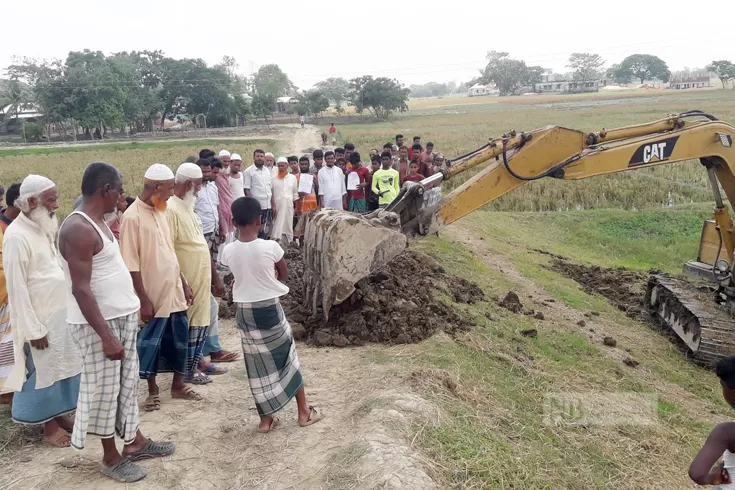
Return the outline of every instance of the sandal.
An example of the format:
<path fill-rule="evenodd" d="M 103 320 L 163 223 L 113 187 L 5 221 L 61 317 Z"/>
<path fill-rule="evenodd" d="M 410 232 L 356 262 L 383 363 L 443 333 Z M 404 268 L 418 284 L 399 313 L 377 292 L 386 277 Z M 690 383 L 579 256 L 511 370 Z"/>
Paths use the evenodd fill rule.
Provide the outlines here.
<path fill-rule="evenodd" d="M 42 442 L 44 445 L 55 448 L 65 448 L 71 446 L 71 439 L 70 435 L 65 429 L 60 429 L 54 433 L 52 437 L 48 439 L 44 438 Z"/>
<path fill-rule="evenodd" d="M 219 351 L 218 354 L 222 353 L 221 357 L 215 357 L 212 355 L 210 355 L 210 359 L 212 363 L 225 363 L 232 362 L 236 361 L 239 357 L 239 353 L 223 351 Z"/>
<path fill-rule="evenodd" d="M 171 394 L 172 398 L 177 399 L 181 399 L 193 401 L 199 401 L 203 400 L 203 396 L 196 392 L 186 385 L 181 391 L 177 392 L 172 392 Z"/>
<path fill-rule="evenodd" d="M 123 453 L 123 456 L 130 461 L 136 461 L 158 457 L 164 457 L 173 454 L 175 450 L 175 444 L 171 442 L 155 442 L 151 440 L 148 440 L 143 448 L 129 453 Z"/>
<path fill-rule="evenodd" d="M 204 385 L 214 382 L 211 378 L 205 374 L 201 372 L 197 372 L 197 373 L 190 377 L 185 378 L 184 382 L 196 385 Z"/>
<path fill-rule="evenodd" d="M 300 427 L 306 427 L 314 424 L 318 422 L 324 418 L 324 414 L 319 414 L 313 406 L 309 406 L 310 415 L 308 421 L 304 423 L 299 422 Z"/>
<path fill-rule="evenodd" d="M 157 411 L 155 410 L 160 410 L 161 401 L 159 395 L 149 395 L 145 400 L 143 409 L 148 412 Z"/>
<path fill-rule="evenodd" d="M 266 429 L 262 429 L 258 426 L 258 432 L 263 433 L 267 433 L 273 430 L 277 427 L 278 427 L 280 423 L 280 419 L 277 417 L 271 417 L 271 422 L 268 428 Z"/>
<path fill-rule="evenodd" d="M 211 365 L 209 365 L 206 369 L 201 372 L 208 375 L 220 375 L 225 374 L 229 371 L 228 370 L 227 368 L 221 368 L 217 366 Z"/>
<path fill-rule="evenodd" d="M 122 458 L 120 462 L 115 466 L 111 468 L 103 465 L 101 471 L 103 475 L 122 483 L 130 483 L 138 481 L 144 478 L 147 474 L 147 470 L 144 468 L 133 463 L 129 459 Z"/>

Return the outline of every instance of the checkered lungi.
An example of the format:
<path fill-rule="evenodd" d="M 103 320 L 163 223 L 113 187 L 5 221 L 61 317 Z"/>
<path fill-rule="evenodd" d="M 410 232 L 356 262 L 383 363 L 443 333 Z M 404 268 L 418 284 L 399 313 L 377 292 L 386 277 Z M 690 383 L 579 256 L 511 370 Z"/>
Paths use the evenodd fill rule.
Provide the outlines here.
<path fill-rule="evenodd" d="M 138 355 L 136 345 L 138 326 L 138 312 L 126 316 L 107 321 L 108 328 L 124 347 L 124 357 L 122 361 L 110 361 L 104 355 L 101 339 L 90 325 L 70 325 L 73 337 L 81 352 L 83 366 L 74 426 L 71 442 L 72 446 L 78 449 L 84 449 L 87 434 L 92 434 L 104 438 L 112 438 L 117 434 L 127 445 L 134 441 L 139 425 L 139 416 L 137 400 L 138 388 Z"/>
<path fill-rule="evenodd" d="M 189 329 L 187 311 L 171 313 L 170 317 L 160 318 L 154 318 L 142 327 L 138 335 L 137 345 L 140 362 L 139 371 L 141 379 L 147 379 L 160 373 L 175 373 L 185 375 L 191 374 L 187 370 L 189 363 Z"/>
<path fill-rule="evenodd" d="M 272 209 L 268 208 L 261 211 L 261 226 L 258 237 L 262 239 L 268 238 L 272 230 L 273 222 L 273 216 Z"/>
<path fill-rule="evenodd" d="M 259 415 L 264 416 L 272 414 L 282 409 L 296 394 L 302 386 L 303 382 L 291 328 L 286 318 L 278 298 L 252 303 L 239 303 L 236 318 L 236 324 L 240 333 L 243 351 L 250 387 Z"/>
<path fill-rule="evenodd" d="M 204 234 L 205 240 L 211 255 L 215 263 L 217 263 L 218 254 L 219 246 L 220 246 L 219 239 L 219 235 L 214 232 L 210 233 Z"/>
<path fill-rule="evenodd" d="M 193 376 L 196 371 L 198 363 L 203 356 L 203 349 L 208 336 L 209 328 L 208 326 L 202 327 L 193 327 L 189 326 L 189 331 L 187 355 L 187 376 Z"/>

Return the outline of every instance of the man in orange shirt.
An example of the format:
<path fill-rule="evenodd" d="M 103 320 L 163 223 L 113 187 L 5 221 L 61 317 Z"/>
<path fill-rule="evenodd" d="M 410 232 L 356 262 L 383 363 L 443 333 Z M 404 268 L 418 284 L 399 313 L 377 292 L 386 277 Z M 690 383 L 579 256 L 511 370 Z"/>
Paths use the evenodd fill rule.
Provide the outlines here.
<path fill-rule="evenodd" d="M 312 185 L 310 193 L 299 192 L 300 199 L 295 202 L 294 229 L 294 238 L 298 240 L 299 244 L 302 246 L 307 216 L 318 209 L 318 205 L 315 186 L 316 180 L 316 175 L 313 175 L 314 181 Z M 300 185 L 300 179 L 302 174 L 309 175 L 310 164 L 308 156 L 303 156 L 297 161 L 290 161 L 290 165 L 291 173 L 296 176 L 297 181 Z"/>

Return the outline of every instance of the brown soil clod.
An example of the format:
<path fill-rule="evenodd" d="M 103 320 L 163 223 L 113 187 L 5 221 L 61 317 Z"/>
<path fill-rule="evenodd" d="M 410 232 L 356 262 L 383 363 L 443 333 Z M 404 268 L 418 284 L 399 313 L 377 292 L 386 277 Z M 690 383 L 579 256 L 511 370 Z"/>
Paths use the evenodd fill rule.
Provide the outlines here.
<path fill-rule="evenodd" d="M 536 329 L 525 329 L 520 331 L 520 332 L 522 336 L 527 337 L 536 338 L 538 333 Z"/>
<path fill-rule="evenodd" d="M 604 336 L 603 343 L 604 345 L 610 347 L 616 347 L 617 343 L 616 339 L 612 338 L 614 337 L 607 336 L 605 338 Z"/>
<path fill-rule="evenodd" d="M 534 318 L 538 320 L 544 320 L 545 318 L 544 314 L 540 311 L 535 313 Z"/>
<path fill-rule="evenodd" d="M 630 357 L 628 357 L 623 360 L 623 362 L 624 364 L 630 367 L 637 367 L 639 364 L 639 362 L 634 359 Z"/>
<path fill-rule="evenodd" d="M 583 327 L 583 329 L 586 325 L 586 322 L 583 320 L 579 320 L 577 323 L 577 324 L 579 327 Z"/>
<path fill-rule="evenodd" d="M 519 313 L 523 310 L 523 306 L 517 294 L 513 291 L 509 291 L 499 305 L 503 307 L 514 313 Z"/>

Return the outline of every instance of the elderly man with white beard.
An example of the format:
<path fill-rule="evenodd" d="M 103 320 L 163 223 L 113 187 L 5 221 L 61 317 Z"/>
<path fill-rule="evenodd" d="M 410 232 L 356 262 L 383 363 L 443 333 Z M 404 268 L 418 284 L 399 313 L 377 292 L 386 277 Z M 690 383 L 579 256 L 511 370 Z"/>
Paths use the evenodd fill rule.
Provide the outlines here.
<path fill-rule="evenodd" d="M 202 221 L 194 211 L 199 192 L 203 192 L 202 186 L 204 175 L 201 165 L 190 163 L 182 163 L 176 171 L 173 194 L 168 203 L 167 215 L 173 246 L 184 278 L 190 286 L 194 300 L 187 312 L 189 329 L 189 349 L 194 351 L 190 361 L 188 381 L 197 384 L 204 384 L 212 380 L 205 374 L 222 374 L 228 371 L 204 363 L 198 367 L 206 369 L 205 373 L 197 372 L 198 363 L 202 358 L 204 345 L 208 335 L 211 321 L 210 316 L 212 284 L 217 295 L 222 296 L 224 292 L 224 286 L 218 274 L 203 232 Z"/>
<path fill-rule="evenodd" d="M 58 219 L 56 215 L 58 192 L 54 183 L 46 177 L 30 174 L 22 183 L 15 204 L 22 212 L 4 232 L 2 251 L 13 337 L 15 364 L 4 387 L 15 391 L 11 415 L 15 422 L 23 424 L 44 424 L 44 443 L 56 447 L 68 447 L 71 442 L 68 432 L 73 426 L 67 415 L 76 409 L 80 383 L 81 357 L 66 321 L 67 282 L 54 240 L 58 227 Z"/>

